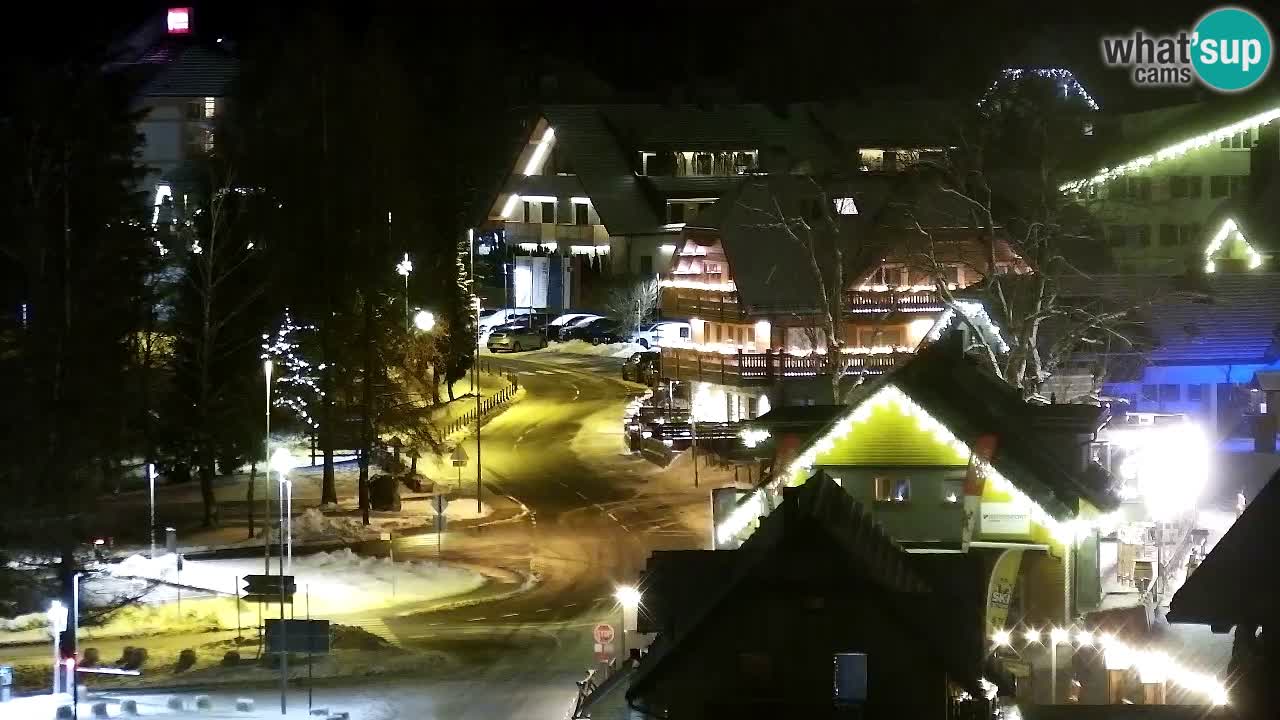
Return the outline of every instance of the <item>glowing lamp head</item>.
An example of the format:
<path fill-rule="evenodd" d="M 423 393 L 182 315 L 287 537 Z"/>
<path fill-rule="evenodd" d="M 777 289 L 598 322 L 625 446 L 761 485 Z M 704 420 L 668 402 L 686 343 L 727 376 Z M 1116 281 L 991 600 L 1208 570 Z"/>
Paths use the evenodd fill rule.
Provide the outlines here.
<path fill-rule="evenodd" d="M 269 463 L 269 468 L 283 476 L 296 467 L 297 463 L 295 458 L 291 452 L 286 448 L 278 446 L 271 456 Z"/>
<path fill-rule="evenodd" d="M 396 264 L 395 269 L 397 273 L 407 278 L 409 274 L 413 271 L 413 264 L 409 258 L 407 251 L 400 262 Z"/>
<path fill-rule="evenodd" d="M 168 9 L 166 19 L 167 32 L 171 35 L 186 35 L 191 33 L 191 20 L 192 8 L 188 7 L 175 7 Z"/>
<path fill-rule="evenodd" d="M 639 606 L 641 601 L 641 593 L 636 587 L 629 585 L 623 585 L 616 588 L 614 595 L 616 600 L 625 608 L 633 609 Z"/>
<path fill-rule="evenodd" d="M 50 632 L 55 635 L 64 631 L 67 626 L 68 609 L 59 600 L 55 600 L 50 603 L 50 608 L 45 612 L 48 620 Z"/>
<path fill-rule="evenodd" d="M 1069 634 L 1067 629 L 1058 627 L 1060 628 L 1053 628 L 1050 632 L 1050 638 L 1053 644 L 1057 645 L 1066 643 L 1069 639 Z"/>
<path fill-rule="evenodd" d="M 435 318 L 433 313 L 424 310 L 420 310 L 414 315 L 413 320 L 414 325 L 419 331 L 428 332 L 434 328 L 435 324 Z"/>
<path fill-rule="evenodd" d="M 1091 647 L 1094 643 L 1094 639 L 1092 633 L 1085 631 L 1081 631 L 1077 634 L 1076 641 L 1080 647 Z"/>
<path fill-rule="evenodd" d="M 1029 628 L 1022 634 L 1027 643 L 1039 643 L 1042 637 L 1041 632 L 1033 628 Z"/>
<path fill-rule="evenodd" d="M 1005 629 L 996 630 L 992 635 L 992 641 L 995 646 L 1000 647 L 1008 647 L 1011 643 L 1011 633 Z"/>

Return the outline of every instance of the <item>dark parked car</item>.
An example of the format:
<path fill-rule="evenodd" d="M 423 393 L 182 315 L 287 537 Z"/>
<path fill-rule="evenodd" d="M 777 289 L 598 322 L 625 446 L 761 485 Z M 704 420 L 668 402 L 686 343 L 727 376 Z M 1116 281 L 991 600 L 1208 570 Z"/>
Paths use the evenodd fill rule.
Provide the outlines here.
<path fill-rule="evenodd" d="M 624 363 L 622 370 L 622 379 L 649 385 L 657 375 L 660 365 L 661 353 L 653 351 L 639 351 L 631 355 Z"/>
<path fill-rule="evenodd" d="M 610 319 L 602 317 L 595 317 L 593 318 L 586 318 L 569 324 L 561 329 L 560 336 L 560 341 L 579 340 L 587 340 L 587 334 L 592 326 L 603 323 L 608 324 L 614 324 Z"/>
<path fill-rule="evenodd" d="M 617 343 L 625 341 L 625 336 L 620 324 L 605 317 L 582 327 L 581 332 L 574 334 L 574 339 L 584 340 L 594 345 Z"/>

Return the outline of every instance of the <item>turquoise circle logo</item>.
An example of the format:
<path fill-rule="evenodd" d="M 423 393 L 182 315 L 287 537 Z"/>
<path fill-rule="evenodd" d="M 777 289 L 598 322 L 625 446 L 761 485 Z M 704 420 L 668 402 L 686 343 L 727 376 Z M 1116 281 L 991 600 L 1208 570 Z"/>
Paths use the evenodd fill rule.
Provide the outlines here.
<path fill-rule="evenodd" d="M 1235 7 L 1226 7 L 1211 11 L 1198 22 L 1193 31 L 1192 65 L 1203 82 L 1211 88 L 1225 92 L 1235 92 L 1248 89 L 1261 80 L 1268 71 L 1272 56 L 1272 39 L 1266 24 L 1251 11 Z"/>

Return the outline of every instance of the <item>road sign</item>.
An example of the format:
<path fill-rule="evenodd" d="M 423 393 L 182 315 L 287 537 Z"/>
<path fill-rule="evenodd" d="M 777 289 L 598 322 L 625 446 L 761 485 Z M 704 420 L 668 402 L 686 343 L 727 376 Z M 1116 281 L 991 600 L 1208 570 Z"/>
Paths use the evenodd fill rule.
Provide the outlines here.
<path fill-rule="evenodd" d="M 451 454 L 451 458 L 452 464 L 456 467 L 462 467 L 466 465 L 469 459 L 467 454 L 462 446 L 458 445 Z"/>
<path fill-rule="evenodd" d="M 281 586 L 282 578 L 278 575 L 248 575 L 244 577 L 245 583 L 244 589 L 245 595 L 243 599 L 247 602 L 272 603 L 281 602 Z M 285 602 L 292 602 L 292 598 L 296 591 L 295 576 L 285 575 L 283 579 Z"/>
<path fill-rule="evenodd" d="M 615 649 L 613 643 L 615 633 L 612 625 L 605 623 L 601 623 L 594 626 L 593 631 L 593 648 L 595 659 L 600 662 L 607 662 L 615 656 Z"/>
<path fill-rule="evenodd" d="M 277 653 L 282 651 L 280 633 L 282 621 L 284 625 L 284 651 L 298 653 L 327 654 L 330 650 L 331 633 L 329 620 L 308 620 L 288 619 L 284 620 L 266 619 L 266 640 L 267 652 Z"/>
<path fill-rule="evenodd" d="M 439 494 L 432 497 L 432 505 L 435 511 L 438 516 L 443 516 L 449 503 L 448 497 L 442 494 Z"/>

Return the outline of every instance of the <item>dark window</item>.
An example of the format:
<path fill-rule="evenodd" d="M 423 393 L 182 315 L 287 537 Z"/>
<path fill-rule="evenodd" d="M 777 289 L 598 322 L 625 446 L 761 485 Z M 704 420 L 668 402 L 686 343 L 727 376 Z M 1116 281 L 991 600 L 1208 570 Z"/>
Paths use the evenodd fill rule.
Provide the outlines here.
<path fill-rule="evenodd" d="M 1209 193 L 1211 198 L 1218 198 L 1227 197 L 1229 190 L 1229 182 L 1227 176 L 1210 176 L 1210 188 Z"/>
<path fill-rule="evenodd" d="M 1187 397 L 1188 401 L 1197 402 L 1203 402 L 1203 392 L 1204 386 L 1201 384 L 1189 384 L 1187 387 Z"/>
<path fill-rule="evenodd" d="M 556 204 L 553 200 L 552 202 L 541 202 L 541 223 L 555 223 Z"/>
<path fill-rule="evenodd" d="M 683 203 L 676 202 L 668 204 L 668 222 L 675 223 L 685 222 L 685 204 Z"/>
<path fill-rule="evenodd" d="M 1177 384 L 1161 384 L 1159 390 L 1161 402 L 1170 401 L 1181 401 L 1181 386 Z"/>
<path fill-rule="evenodd" d="M 833 701 L 838 705 L 860 704 L 866 701 L 868 696 L 867 665 L 867 655 L 863 653 L 836 653 L 834 657 L 834 664 Z"/>
<path fill-rule="evenodd" d="M 1231 196 L 1240 196 L 1246 192 L 1248 184 L 1248 176 L 1231 176 L 1229 182 L 1229 192 Z"/>
<path fill-rule="evenodd" d="M 1188 197 L 1189 191 L 1189 178 L 1186 176 L 1172 176 L 1170 179 L 1170 193 L 1172 198 L 1184 198 Z"/>
<path fill-rule="evenodd" d="M 527 223 L 532 221 L 532 203 L 527 201 L 521 203 L 523 210 L 523 214 L 520 220 Z"/>
<path fill-rule="evenodd" d="M 1194 223 L 1181 226 L 1181 235 L 1180 242 L 1184 245 L 1192 244 L 1198 241 L 1201 231 L 1201 227 L 1199 223 Z"/>
<path fill-rule="evenodd" d="M 738 655 L 739 672 L 742 679 L 752 683 L 769 683 L 773 681 L 772 660 L 769 654 L 761 652 L 743 652 Z"/>
<path fill-rule="evenodd" d="M 1179 241 L 1179 227 L 1172 224 L 1161 224 L 1159 228 L 1159 242 L 1161 246 L 1176 246 Z"/>
<path fill-rule="evenodd" d="M 711 176 L 713 172 L 713 156 L 709 153 L 700 153 L 695 156 L 695 174 L 701 176 Z"/>
<path fill-rule="evenodd" d="M 1188 193 L 1187 197 L 1194 198 L 1200 198 L 1202 194 L 1203 177 L 1197 175 L 1197 176 L 1188 176 Z"/>
<path fill-rule="evenodd" d="M 578 225 L 589 225 L 588 205 L 584 203 L 574 203 L 575 223 Z"/>
<path fill-rule="evenodd" d="M 1132 227 L 1131 231 L 1136 240 L 1136 244 L 1140 247 L 1149 247 L 1151 242 L 1151 229 L 1149 225 L 1136 225 Z"/>
<path fill-rule="evenodd" d="M 1142 387 L 1142 401 L 1157 402 L 1158 400 L 1158 385 L 1150 384 L 1144 384 Z"/>
<path fill-rule="evenodd" d="M 1112 225 L 1108 231 L 1108 244 L 1112 247 L 1123 247 L 1125 244 L 1125 227 L 1121 225 Z"/>
<path fill-rule="evenodd" d="M 653 258 L 649 255 L 643 255 L 639 257 L 639 266 L 641 274 L 647 276 L 653 274 Z"/>

